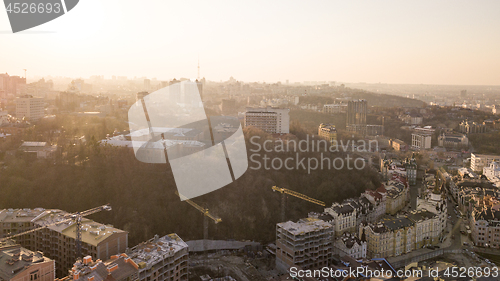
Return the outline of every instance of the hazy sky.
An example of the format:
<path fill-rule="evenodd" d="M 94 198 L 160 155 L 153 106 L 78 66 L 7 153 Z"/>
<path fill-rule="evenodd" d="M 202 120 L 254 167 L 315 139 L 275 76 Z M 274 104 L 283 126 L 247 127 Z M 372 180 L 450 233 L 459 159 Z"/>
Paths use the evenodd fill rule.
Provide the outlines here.
<path fill-rule="evenodd" d="M 444 84 L 477 84 L 500 85 L 500 1 L 269 1 L 244 1 L 82 0 L 74 9 L 64 16 L 28 31 L 11 34 L 6 11 L 0 11 L 0 72 L 7 72 L 12 75 L 23 75 L 23 68 L 29 69 L 27 75 L 55 75 L 77 77 L 100 75 L 146 76 L 151 78 L 166 79 L 185 77 L 194 79 L 197 75 L 197 60 L 200 56 L 201 75 L 213 81 L 226 80 L 231 76 L 244 81 L 324 81 Z"/>

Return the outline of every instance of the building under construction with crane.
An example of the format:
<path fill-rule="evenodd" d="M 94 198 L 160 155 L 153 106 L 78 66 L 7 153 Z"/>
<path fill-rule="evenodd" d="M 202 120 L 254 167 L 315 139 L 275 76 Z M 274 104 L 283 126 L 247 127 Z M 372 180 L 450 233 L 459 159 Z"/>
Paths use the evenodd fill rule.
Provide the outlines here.
<path fill-rule="evenodd" d="M 133 281 L 183 281 L 188 280 L 188 245 L 176 234 L 174 233 L 161 237 L 157 235 L 147 241 L 143 242 L 136 246 L 119 255 L 112 255 L 110 259 L 105 261 L 97 260 L 93 260 L 91 256 L 87 256 L 75 263 L 71 271 L 71 275 L 58 281 Z"/>
<path fill-rule="evenodd" d="M 128 245 L 128 233 L 108 225 L 101 224 L 85 218 L 79 215 L 75 218 L 75 214 L 55 209 L 48 210 L 40 208 L 34 209 L 5 209 L 0 211 L 0 238 L 4 238 L 27 232 L 14 238 L 17 243 L 30 250 L 43 252 L 43 255 L 54 260 L 56 264 L 56 276 L 61 277 L 66 276 L 76 260 L 84 256 L 90 256 L 95 260 L 107 260 L 113 255 L 125 252 Z M 104 207 L 99 207 L 80 213 L 84 216 L 100 211 Z M 81 228 L 81 232 L 76 231 L 79 224 Z M 77 238 L 78 232 L 81 236 L 77 244 Z"/>
<path fill-rule="evenodd" d="M 304 269 L 321 268 L 329 265 L 329 262 L 333 254 L 333 247 L 332 243 L 334 235 L 334 230 L 331 224 L 326 223 L 322 220 L 314 218 L 304 218 L 295 223 L 291 221 L 283 222 L 277 224 L 276 236 L 276 268 L 282 272 L 286 272 L 292 266 L 299 266 Z"/>

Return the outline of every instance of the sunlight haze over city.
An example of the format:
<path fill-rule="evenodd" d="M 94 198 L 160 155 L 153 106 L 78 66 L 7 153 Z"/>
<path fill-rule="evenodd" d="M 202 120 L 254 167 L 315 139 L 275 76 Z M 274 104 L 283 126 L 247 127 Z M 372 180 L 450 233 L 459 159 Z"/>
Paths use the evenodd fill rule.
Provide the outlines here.
<path fill-rule="evenodd" d="M 87 77 L 91 75 L 168 78 L 181 77 L 196 78 L 199 57 L 202 77 L 215 81 L 226 80 L 231 76 L 243 81 L 290 82 L 313 80 L 349 82 L 386 83 L 484 85 L 499 85 L 500 71 L 499 1 L 372 1 L 255 1 L 243 3 L 236 1 L 172 1 L 150 0 L 146 1 L 84 0 L 65 16 L 27 31 L 11 34 L 6 12 L 0 12 L 0 64 L 14 75 L 24 75 L 23 67 L 28 69 L 28 77 L 50 75 L 54 76 Z"/>

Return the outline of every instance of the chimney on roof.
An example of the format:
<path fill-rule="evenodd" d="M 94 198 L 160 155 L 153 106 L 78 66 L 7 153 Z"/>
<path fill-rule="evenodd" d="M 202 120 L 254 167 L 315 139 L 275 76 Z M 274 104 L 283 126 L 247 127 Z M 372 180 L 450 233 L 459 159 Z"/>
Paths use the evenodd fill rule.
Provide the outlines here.
<path fill-rule="evenodd" d="M 83 258 L 83 263 L 86 265 L 90 264 L 92 262 L 92 258 L 91 256 L 87 256 Z"/>
<path fill-rule="evenodd" d="M 116 264 L 113 265 L 109 267 L 107 267 L 107 270 L 109 274 L 117 269 L 118 269 L 118 265 Z"/>

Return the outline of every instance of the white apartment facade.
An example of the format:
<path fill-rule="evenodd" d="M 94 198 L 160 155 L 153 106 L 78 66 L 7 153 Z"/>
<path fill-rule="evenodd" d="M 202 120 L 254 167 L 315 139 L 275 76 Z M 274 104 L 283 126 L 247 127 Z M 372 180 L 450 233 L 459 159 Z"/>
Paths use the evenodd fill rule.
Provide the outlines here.
<path fill-rule="evenodd" d="M 483 175 L 484 175 L 489 179 L 495 177 L 499 177 L 500 175 L 500 166 L 499 162 L 493 161 L 495 162 L 492 162 L 487 166 L 483 168 Z"/>
<path fill-rule="evenodd" d="M 336 237 L 341 236 L 343 233 L 348 232 L 352 233 L 356 231 L 357 218 L 357 214 L 356 210 L 351 205 L 347 204 L 339 204 L 335 202 L 331 207 L 324 209 L 324 212 L 330 215 L 334 218 L 334 228 Z"/>
<path fill-rule="evenodd" d="M 424 133 L 420 133 L 414 132 L 416 133 L 412 133 L 412 148 L 414 149 L 421 150 L 430 149 L 431 147 L 431 135 Z"/>
<path fill-rule="evenodd" d="M 471 162 L 470 167 L 474 172 L 478 172 L 482 171 L 484 167 L 488 167 L 492 162 L 500 162 L 500 155 L 491 155 L 483 154 L 471 153 Z"/>
<path fill-rule="evenodd" d="M 44 117 L 44 98 L 34 97 L 30 95 L 27 95 L 16 98 L 16 117 L 19 119 L 25 118 L 30 121 L 36 121 Z"/>
<path fill-rule="evenodd" d="M 260 108 L 252 108 L 248 107 L 244 115 L 244 123 L 245 127 L 252 126 L 260 129 L 268 133 L 275 134 L 289 134 L 290 119 L 289 114 L 289 109 L 284 109 L 272 107 Z"/>

